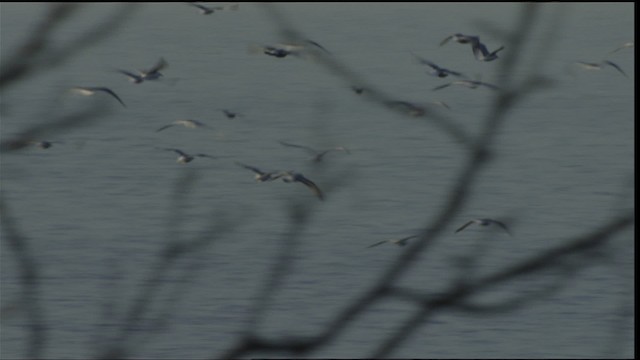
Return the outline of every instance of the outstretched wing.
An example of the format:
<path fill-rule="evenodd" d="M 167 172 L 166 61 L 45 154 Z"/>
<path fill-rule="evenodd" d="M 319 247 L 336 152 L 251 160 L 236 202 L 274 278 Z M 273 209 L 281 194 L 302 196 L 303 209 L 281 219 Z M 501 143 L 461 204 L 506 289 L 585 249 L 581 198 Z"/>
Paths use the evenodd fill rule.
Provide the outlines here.
<path fill-rule="evenodd" d="M 264 175 L 266 173 L 257 168 L 237 161 L 235 163 L 240 166 L 253 171 L 255 173 L 260 175 Z"/>
<path fill-rule="evenodd" d="M 607 64 L 613 67 L 626 77 L 628 77 L 626 73 L 616 64 L 610 61 L 606 60 L 602 62 L 606 64 Z"/>
<path fill-rule="evenodd" d="M 151 73 L 155 73 L 163 69 L 168 66 L 168 64 L 165 60 L 165 59 L 161 57 L 155 65 L 147 71 L 145 72 L 149 74 Z"/>
<path fill-rule="evenodd" d="M 166 125 L 156 130 L 156 132 L 159 132 L 175 125 L 176 124 L 168 124 L 170 125 Z"/>
<path fill-rule="evenodd" d="M 504 223 L 496 220 L 491 220 L 492 223 L 494 223 L 504 229 L 507 234 L 512 235 L 510 231 Z"/>
<path fill-rule="evenodd" d="M 284 146 L 291 147 L 300 148 L 305 150 L 309 152 L 314 155 L 318 154 L 319 152 L 311 147 L 300 145 L 289 143 L 283 141 L 279 141 L 280 144 Z"/>
<path fill-rule="evenodd" d="M 469 221 L 455 231 L 454 233 L 457 233 L 463 230 L 467 227 L 475 222 L 476 221 L 472 220 L 470 221 Z"/>
<path fill-rule="evenodd" d="M 453 35 L 451 35 L 445 38 L 440 42 L 439 46 L 443 46 L 444 45 L 453 38 Z"/>
<path fill-rule="evenodd" d="M 370 248 L 378 246 L 388 242 L 388 240 L 385 240 L 378 242 L 368 246 L 367 248 Z"/>
<path fill-rule="evenodd" d="M 127 107 L 126 106 L 119 96 L 113 91 L 110 89 L 106 87 L 94 87 L 96 88 L 91 88 L 92 90 L 105 92 L 113 97 L 119 102 L 120 102 L 123 107 Z"/>
<path fill-rule="evenodd" d="M 294 177 L 294 180 L 302 183 L 308 187 L 320 200 L 323 200 L 323 194 L 319 187 L 313 182 L 300 174 L 296 174 Z"/>
<path fill-rule="evenodd" d="M 433 88 L 432 90 L 434 91 L 442 89 L 447 87 L 453 84 L 451 83 L 448 83 L 441 85 Z"/>

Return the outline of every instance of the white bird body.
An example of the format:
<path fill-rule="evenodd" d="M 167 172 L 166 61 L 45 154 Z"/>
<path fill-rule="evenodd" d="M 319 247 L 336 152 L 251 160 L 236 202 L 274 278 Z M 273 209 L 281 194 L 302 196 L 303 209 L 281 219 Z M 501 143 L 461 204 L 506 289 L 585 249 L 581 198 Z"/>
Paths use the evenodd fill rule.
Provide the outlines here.
<path fill-rule="evenodd" d="M 155 131 L 159 132 L 170 127 L 180 125 L 189 128 L 195 128 L 206 127 L 206 124 L 203 123 L 196 120 L 185 119 L 183 120 L 177 120 L 170 124 L 163 126 Z"/>

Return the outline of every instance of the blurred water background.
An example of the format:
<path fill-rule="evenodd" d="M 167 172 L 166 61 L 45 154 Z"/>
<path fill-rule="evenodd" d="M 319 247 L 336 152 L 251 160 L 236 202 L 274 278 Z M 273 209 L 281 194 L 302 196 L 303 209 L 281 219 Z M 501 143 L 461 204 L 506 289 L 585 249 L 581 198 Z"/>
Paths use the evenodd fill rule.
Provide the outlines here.
<path fill-rule="evenodd" d="M 281 43 L 273 23 L 259 6 L 243 3 L 237 11 L 221 11 L 205 17 L 183 3 L 143 5 L 125 26 L 56 69 L 19 84 L 2 94 L 1 135 L 4 140 L 35 124 L 98 101 L 110 104 L 110 112 L 99 121 L 43 140 L 61 141 L 48 149 L 30 148 L 1 157 L 1 190 L 31 245 L 43 275 L 41 286 L 48 339 L 44 354 L 53 358 L 82 358 L 97 355 L 97 340 L 119 324 L 127 307 L 154 266 L 159 251 L 169 240 L 193 238 L 215 223 L 232 223 L 235 227 L 202 251 L 182 259 L 163 281 L 186 283 L 174 306 L 163 293 L 155 307 L 175 306 L 170 326 L 139 345 L 133 354 L 147 358 L 208 358 L 226 348 L 246 323 L 246 318 L 289 225 L 290 201 L 312 202 L 313 216 L 296 251 L 294 269 L 270 308 L 260 331 L 271 336 L 316 334 L 339 308 L 371 285 L 402 249 L 391 245 L 366 249 L 371 243 L 416 232 L 439 210 L 466 154 L 463 148 L 426 119 L 402 117 L 357 96 L 346 83 L 311 61 L 290 57 L 280 59 L 249 51 L 250 46 Z M 541 73 L 555 80 L 554 87 L 533 94 L 513 110 L 495 145 L 496 158 L 484 172 L 469 205 L 455 224 L 477 217 L 510 218 L 514 237 L 474 226 L 438 241 L 403 280 L 408 286 L 436 293 L 456 277 L 459 260 L 477 253 L 476 275 L 490 272 L 592 229 L 601 220 L 632 204 L 634 156 L 634 48 L 608 53 L 634 37 L 634 3 L 548 3 L 541 8 L 545 15 L 564 10 L 563 21 Z M 512 29 L 520 4 L 400 3 L 296 3 L 280 5 L 294 25 L 376 86 L 409 102 L 444 101 L 451 109 L 441 111 L 474 134 L 492 102 L 492 90 L 452 86 L 435 92 L 430 89 L 451 80 L 430 77 L 410 52 L 487 82 L 494 82 L 497 62 L 476 62 L 467 45 L 438 43 L 452 33 L 476 34 L 492 50 L 504 42 L 488 28 Z M 393 356 L 440 358 L 603 358 L 617 328 L 626 336 L 617 356 L 633 357 L 633 233 L 628 231 L 610 243 L 613 262 L 585 269 L 560 292 L 525 309 L 483 316 L 444 312 L 409 338 Z M 363 357 L 395 327 L 393 322 L 411 315 L 415 305 L 390 300 L 376 306 L 338 341 L 315 355 L 331 357 Z M 12 53 L 44 15 L 43 4 L 3 3 L 0 8 L 2 58 Z M 235 160 L 264 169 L 298 170 L 327 190 L 326 200 L 320 203 L 302 184 L 255 183 L 251 172 L 236 165 Z M 23 357 L 26 326 L 19 311 L 5 315 L 1 321 L 2 359 Z M 2 245 L 2 307 L 19 297 L 20 281 L 13 253 Z M 152 66 L 162 56 L 169 64 L 161 81 L 133 85 L 113 69 L 133 70 Z M 61 29 L 60 37 L 77 35 L 116 5 L 94 4 L 83 9 L 83 20 Z M 352 152 L 328 154 L 322 167 L 314 165 L 303 150 L 283 147 L 278 140 L 321 148 L 344 146 Z M 109 97 L 81 97 L 65 91 L 72 86 L 109 86 L 125 101 L 126 109 Z M 630 76 L 626 78 L 612 68 L 589 72 L 571 65 L 576 61 L 598 62 L 606 58 L 616 63 Z M 173 193 L 189 169 L 199 174 L 177 209 Z M 198 158 L 186 165 L 175 163 L 175 154 L 157 147 L 215 155 L 217 159 Z M 155 133 L 159 127 L 184 118 L 205 122 L 208 128 L 194 130 L 177 126 Z M 221 108 L 236 110 L 245 116 L 227 120 Z M 528 292 L 540 278 L 514 286 Z M 629 319 L 619 315 L 620 308 L 630 311 Z M 544 34 L 534 33 L 529 41 L 538 41 Z M 501 297 L 499 290 L 486 297 Z"/>

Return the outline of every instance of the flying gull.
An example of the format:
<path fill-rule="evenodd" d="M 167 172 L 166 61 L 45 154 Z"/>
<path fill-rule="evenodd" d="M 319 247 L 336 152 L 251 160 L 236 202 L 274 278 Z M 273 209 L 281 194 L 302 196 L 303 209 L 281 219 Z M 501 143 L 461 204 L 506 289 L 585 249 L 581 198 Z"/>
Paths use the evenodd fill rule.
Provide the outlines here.
<path fill-rule="evenodd" d="M 309 188 L 320 200 L 323 200 L 324 198 L 323 194 L 319 187 L 313 182 L 299 173 L 292 171 L 284 171 L 273 175 L 273 180 L 280 178 L 285 182 L 290 183 L 295 182 L 299 182 L 303 184 Z"/>
<path fill-rule="evenodd" d="M 609 66 L 614 68 L 619 72 L 626 77 L 628 77 L 628 75 L 616 64 L 608 60 L 603 61 L 599 63 L 595 63 L 578 61 L 575 63 L 580 66 L 584 69 L 591 70 L 602 70 L 605 66 Z"/>
<path fill-rule="evenodd" d="M 321 151 L 312 148 L 307 146 L 299 145 L 280 141 L 278 142 L 284 146 L 299 148 L 303 149 L 310 153 L 313 157 L 310 159 L 316 162 L 319 162 L 323 160 L 324 156 L 328 153 L 332 151 L 343 151 L 349 154 L 349 150 L 344 147 L 340 146 L 333 148 Z"/>
<path fill-rule="evenodd" d="M 412 53 L 419 63 L 423 65 L 427 65 L 433 69 L 429 72 L 430 75 L 442 78 L 449 76 L 447 75 L 452 75 L 460 77 L 464 77 L 465 76 L 461 73 L 444 68 L 441 67 L 430 61 L 419 56 L 414 53 Z"/>
<path fill-rule="evenodd" d="M 115 92 L 110 89 L 106 87 L 78 87 L 80 86 L 71 88 L 71 92 L 72 91 L 85 96 L 91 96 L 97 93 L 97 92 L 101 92 L 109 94 L 119 102 L 120 102 L 123 107 L 127 107 L 126 106 L 119 96 Z"/>
<path fill-rule="evenodd" d="M 475 89 L 480 86 L 483 86 L 493 90 L 499 90 L 499 87 L 495 85 L 475 80 L 455 80 L 455 81 L 435 87 L 431 90 L 439 90 L 448 87 L 452 85 L 458 85 L 465 86 L 472 89 Z"/>
<path fill-rule="evenodd" d="M 502 46 L 495 50 L 491 52 L 487 50 L 486 46 L 480 42 L 480 38 L 478 36 L 466 35 L 457 33 L 447 37 L 441 41 L 440 46 L 442 46 L 452 39 L 457 42 L 463 44 L 470 44 L 472 48 L 472 51 L 476 59 L 480 61 L 490 61 L 494 60 L 498 58 L 497 53 L 505 48 Z"/>
<path fill-rule="evenodd" d="M 136 84 L 142 83 L 143 81 L 152 80 L 156 80 L 163 76 L 163 75 L 160 71 L 168 66 L 168 63 L 163 59 L 165 58 L 160 58 L 158 62 L 151 68 L 147 70 L 139 70 L 137 74 L 124 70 L 119 70 L 117 71 L 129 77 L 130 81 Z"/>
<path fill-rule="evenodd" d="M 275 179 L 273 176 L 277 173 L 275 172 L 266 172 L 259 169 L 255 167 L 236 161 L 236 164 L 240 166 L 250 170 L 254 172 L 256 181 L 260 182 L 271 181 Z"/>
<path fill-rule="evenodd" d="M 155 131 L 159 132 L 173 126 L 180 125 L 184 126 L 188 128 L 196 128 L 203 127 L 207 126 L 203 123 L 195 120 L 186 119 L 182 120 L 177 120 L 170 124 L 163 126 Z"/>
<path fill-rule="evenodd" d="M 205 154 L 197 154 L 191 155 L 184 152 L 178 149 L 172 148 L 158 148 L 163 150 L 172 151 L 180 155 L 177 159 L 177 162 L 185 164 L 190 162 L 196 158 L 194 157 L 205 157 L 215 159 L 215 157 Z"/>
<path fill-rule="evenodd" d="M 503 229 L 507 232 L 507 234 L 511 235 L 511 234 L 506 225 L 503 223 L 499 221 L 491 219 L 472 219 L 463 225 L 454 232 L 457 233 L 463 230 L 469 226 L 473 224 L 477 224 L 481 226 L 497 225 Z"/>
<path fill-rule="evenodd" d="M 385 243 L 389 243 L 394 244 L 400 246 L 405 246 L 409 242 L 407 241 L 417 237 L 417 235 L 412 235 L 406 237 L 395 239 L 390 239 L 381 241 L 368 246 L 367 248 L 370 248 L 375 247 L 381 245 Z"/>

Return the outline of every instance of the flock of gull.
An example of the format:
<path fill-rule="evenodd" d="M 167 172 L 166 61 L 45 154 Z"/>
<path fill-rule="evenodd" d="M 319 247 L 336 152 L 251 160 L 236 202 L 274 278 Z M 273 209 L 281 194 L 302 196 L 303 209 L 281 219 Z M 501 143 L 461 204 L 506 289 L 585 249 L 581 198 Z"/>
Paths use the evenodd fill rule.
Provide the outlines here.
<path fill-rule="evenodd" d="M 290 170 L 265 171 L 251 165 L 235 161 L 239 167 L 253 172 L 256 182 L 271 182 L 279 179 L 287 183 L 299 183 L 305 186 L 320 200 L 324 200 L 325 196 L 319 186 L 313 181 L 298 172 Z M 439 78 L 456 77 L 456 80 L 434 87 L 433 91 L 456 85 L 475 89 L 481 87 L 499 91 L 499 86 L 485 82 L 470 79 L 461 72 L 449 69 L 419 56 L 415 53 L 411 53 L 419 64 L 429 68 L 428 74 Z M 308 54 L 308 48 L 330 54 L 327 49 L 315 41 L 307 40 L 299 44 L 285 44 L 253 46 L 249 50 L 277 58 L 284 58 L 290 55 L 301 57 Z M 499 59 L 498 53 L 506 49 L 503 45 L 490 52 L 479 36 L 457 33 L 446 37 L 439 44 L 443 46 L 451 41 L 470 46 L 473 56 L 477 61 L 490 62 Z M 127 77 L 131 83 L 138 85 L 147 81 L 157 81 L 163 78 L 162 72 L 170 64 L 162 57 L 149 69 L 133 71 L 117 69 L 117 72 Z M 303 150 L 311 155 L 311 162 L 321 162 L 328 153 L 336 152 L 351 153 L 348 149 L 342 146 L 319 150 L 303 145 L 280 141 L 281 146 Z M 111 89 L 103 86 L 77 86 L 69 89 L 75 93 L 86 96 L 105 94 L 116 100 L 121 106 L 126 108 L 125 102 Z M 492 226 L 500 228 L 510 235 L 512 235 L 506 224 L 497 220 L 485 218 L 471 219 L 458 228 L 455 233 L 460 232 L 472 225 L 485 227 Z M 627 77 L 622 68 L 608 59 L 597 62 L 576 61 L 575 64 L 586 70 L 600 70 L 610 67 Z M 178 155 L 176 162 L 183 164 L 191 163 L 195 158 L 217 159 L 215 157 L 204 153 L 189 154 L 177 148 L 158 148 L 156 149 L 173 152 Z M 207 124 L 191 119 L 180 119 L 158 128 L 157 133 L 173 127 L 180 126 L 191 129 L 208 128 Z M 210 7 L 191 1 L 188 5 L 198 9 L 202 15 L 210 15 L 217 11 L 230 10 L 238 10 L 239 4 Z M 369 248 L 387 243 L 403 246 L 418 235 L 405 236 L 373 243 Z M 45 149 L 49 148 L 54 144 L 62 142 L 39 140 L 31 140 L 29 144 Z M 228 119 L 241 118 L 243 114 L 227 109 L 219 109 Z M 611 51 L 610 54 L 634 47 L 633 42 L 628 42 Z M 357 94 L 362 94 L 366 89 L 357 85 L 350 88 Z M 398 101 L 397 106 L 412 107 L 412 104 Z M 448 107 L 445 103 L 439 102 L 436 104 Z"/>

